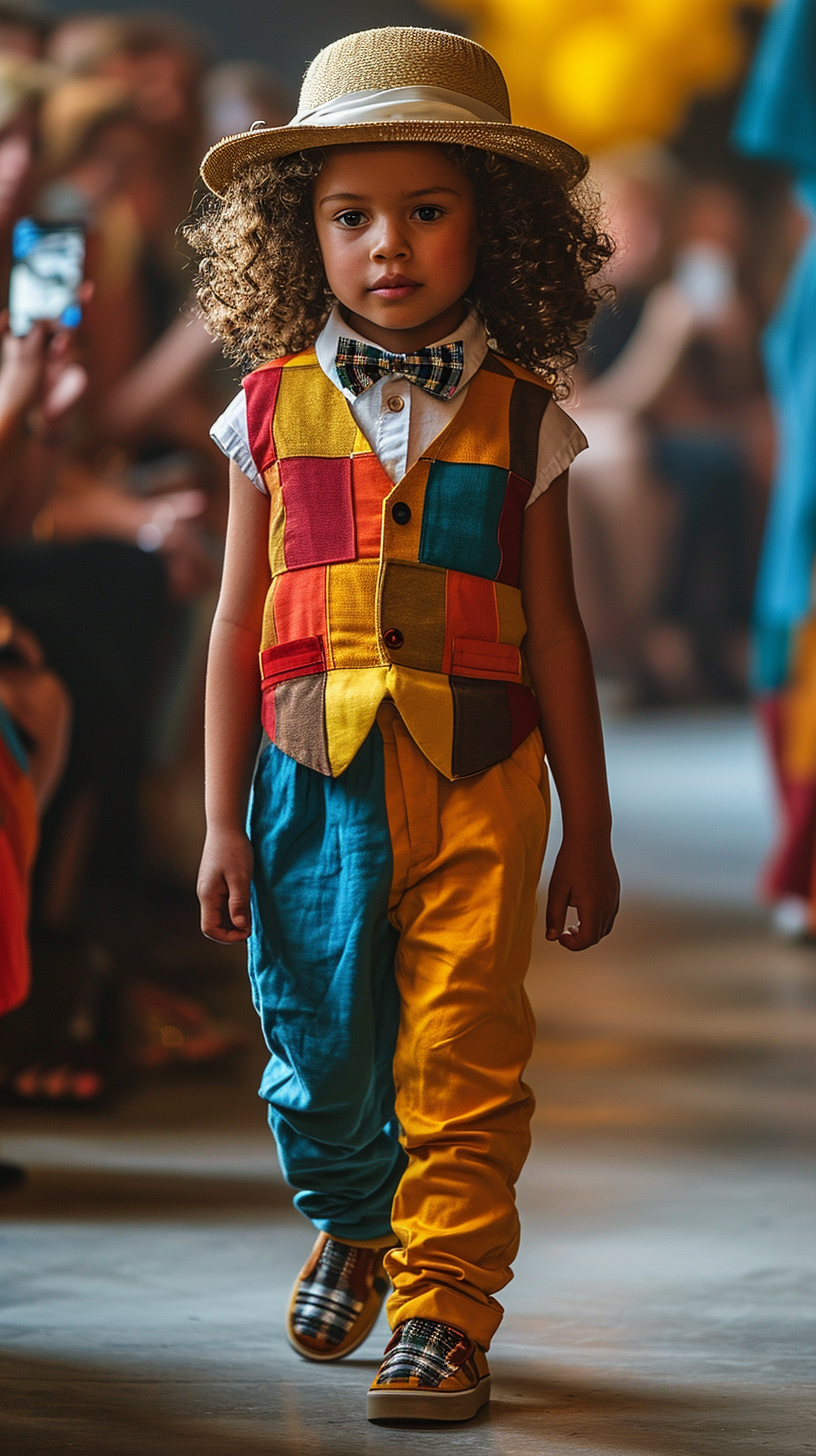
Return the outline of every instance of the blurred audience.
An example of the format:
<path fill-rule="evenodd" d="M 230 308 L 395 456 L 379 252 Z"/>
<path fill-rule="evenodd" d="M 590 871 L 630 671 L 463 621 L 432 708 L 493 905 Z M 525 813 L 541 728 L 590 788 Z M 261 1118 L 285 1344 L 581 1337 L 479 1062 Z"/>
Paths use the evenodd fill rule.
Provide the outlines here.
<path fill-rule="evenodd" d="M 617 149 L 594 161 L 592 178 L 600 190 L 616 250 L 607 278 L 615 294 L 598 312 L 576 379 L 574 399 L 568 406 L 586 433 L 591 447 L 571 468 L 571 509 L 577 591 L 600 673 L 627 681 L 631 691 L 643 674 L 643 638 L 658 591 L 668 525 L 668 506 L 658 490 L 651 461 L 646 412 L 674 368 L 691 331 L 691 310 L 665 280 L 670 264 L 669 223 L 680 181 L 679 170 L 666 151 L 649 145 Z"/>
<path fill-rule="evenodd" d="M 171 984 L 160 984 L 162 914 L 194 913 L 188 862 L 167 854 L 167 832 L 155 855 L 143 801 L 158 750 L 163 774 L 192 770 L 200 796 L 200 731 L 203 649 L 218 571 L 226 486 L 223 462 L 208 438 L 209 425 L 235 382 L 201 326 L 184 308 L 187 279 L 175 231 L 195 195 L 198 162 L 206 143 L 204 53 L 194 35 L 169 19 L 137 16 L 72 18 L 58 25 L 24 1 L 0 8 L 0 283 L 7 293 L 13 224 L 26 213 L 49 223 L 82 224 L 88 244 L 81 324 L 72 331 L 38 323 L 25 340 L 3 333 L 0 385 L 0 820 L 7 852 L 3 865 L 19 887 L 6 1010 L 23 997 L 28 975 L 28 953 L 21 931 L 31 902 L 32 993 L 25 1006 L 5 1017 L 0 1032 L 3 1091 L 19 1101 L 91 1107 L 119 1085 L 126 1069 L 223 1057 L 241 1043 L 241 1036 Z M 211 83 L 212 105 L 281 105 L 276 84 L 255 67 L 245 76 L 238 70 Z M 39 853 L 31 876 L 33 804 L 39 812 Z"/>
<path fill-rule="evenodd" d="M 640 146 L 619 149 L 595 160 L 594 170 L 618 247 L 609 277 L 616 293 L 597 316 L 578 375 L 572 408 L 593 446 L 573 467 L 572 504 L 578 590 L 600 672 L 619 679 L 634 704 L 741 698 L 745 693 L 745 644 L 748 627 L 752 524 L 762 483 L 754 475 L 756 436 L 765 415 L 756 347 L 759 318 L 745 279 L 750 221 L 736 191 L 722 183 L 692 183 L 663 148 Z"/>

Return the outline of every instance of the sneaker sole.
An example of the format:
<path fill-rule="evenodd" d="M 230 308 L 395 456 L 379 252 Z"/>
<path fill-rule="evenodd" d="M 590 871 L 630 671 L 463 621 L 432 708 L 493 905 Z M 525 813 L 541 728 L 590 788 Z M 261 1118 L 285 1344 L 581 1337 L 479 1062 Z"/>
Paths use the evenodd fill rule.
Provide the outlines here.
<path fill-rule="evenodd" d="M 491 1378 L 487 1375 L 481 1379 L 475 1387 L 460 1391 L 438 1392 L 418 1388 L 397 1390 L 369 1390 L 367 1397 L 366 1415 L 369 1421 L 425 1421 L 452 1422 L 470 1420 L 490 1400 Z"/>

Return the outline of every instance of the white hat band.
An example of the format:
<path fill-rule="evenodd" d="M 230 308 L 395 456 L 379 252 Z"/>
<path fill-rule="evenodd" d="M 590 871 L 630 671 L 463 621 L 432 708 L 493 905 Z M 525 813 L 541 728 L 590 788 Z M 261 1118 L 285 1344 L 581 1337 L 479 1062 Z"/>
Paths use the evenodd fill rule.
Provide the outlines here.
<path fill-rule="evenodd" d="M 424 121 L 482 121 L 508 123 L 509 117 L 477 99 L 456 92 L 430 86 L 418 85 L 348 93 L 309 111 L 300 113 L 287 124 L 291 127 L 306 126 L 342 126 L 372 123 Z"/>

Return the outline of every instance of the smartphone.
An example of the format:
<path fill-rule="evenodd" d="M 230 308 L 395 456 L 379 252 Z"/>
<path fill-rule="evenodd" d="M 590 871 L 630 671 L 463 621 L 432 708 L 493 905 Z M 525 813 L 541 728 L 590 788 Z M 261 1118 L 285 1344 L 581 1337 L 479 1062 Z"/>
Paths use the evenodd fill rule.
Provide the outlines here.
<path fill-rule="evenodd" d="M 85 230 L 80 224 L 40 222 L 32 218 L 21 218 L 13 229 L 12 249 L 13 261 L 10 275 L 9 298 L 10 330 L 19 338 L 28 334 L 35 320 L 47 319 L 68 327 L 76 327 L 82 317 L 77 295 L 83 277 L 85 260 Z"/>
<path fill-rule="evenodd" d="M 721 246 L 698 240 L 687 245 L 678 252 L 674 266 L 674 281 L 700 319 L 713 321 L 731 304 L 737 295 L 737 277 L 735 259 Z"/>

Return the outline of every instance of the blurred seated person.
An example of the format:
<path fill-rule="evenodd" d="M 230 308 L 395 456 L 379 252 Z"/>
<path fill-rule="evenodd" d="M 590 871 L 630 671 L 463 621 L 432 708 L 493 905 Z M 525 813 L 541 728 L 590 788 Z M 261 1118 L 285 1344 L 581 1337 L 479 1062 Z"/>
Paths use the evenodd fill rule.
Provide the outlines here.
<path fill-rule="evenodd" d="M 703 692 L 730 697 L 740 691 L 739 654 L 744 639 L 748 569 L 746 520 L 748 488 L 744 463 L 734 450 L 732 394 L 743 398 L 746 379 L 757 379 L 751 362 L 756 328 L 736 287 L 735 239 L 719 215 L 719 189 L 689 191 L 675 162 L 659 149 L 637 147 L 611 152 L 594 166 L 619 248 L 609 273 L 617 296 L 600 311 L 578 374 L 572 410 L 594 447 L 577 465 L 572 483 L 578 588 L 599 667 L 622 677 L 636 702 L 661 701 Z M 719 598 L 697 590 L 704 572 L 723 588 Z M 702 358 L 721 380 L 718 393 L 700 372 Z"/>
<path fill-rule="evenodd" d="M 34 985 L 29 1003 L 4 1019 L 0 1034 L 4 1095 L 19 1102 L 78 1107 L 95 1106 L 120 1084 L 126 1069 L 122 1039 L 129 1041 L 128 1062 L 149 1066 L 224 1056 L 243 1040 L 232 1028 L 219 1025 L 198 1002 L 175 996 L 143 979 L 145 966 L 124 963 L 120 939 L 139 879 L 139 785 L 144 763 L 149 703 L 167 591 L 160 540 L 148 541 L 149 550 L 107 537 L 45 543 L 25 538 L 25 521 L 43 498 L 42 477 L 0 471 L 6 487 L 2 504 L 7 529 L 0 548 L 0 600 L 5 606 L 8 662 L 0 665 L 0 695 L 32 760 L 33 789 L 43 803 L 54 792 L 42 824 L 40 851 L 34 873 L 33 917 Z M 73 339 L 40 323 L 22 340 L 5 333 L 0 364 L 0 467 L 32 429 L 41 433 L 41 471 L 49 479 L 65 443 L 48 435 L 80 393 L 85 374 L 72 355 Z M 58 744 L 42 736 L 43 721 L 61 738 L 60 689 L 44 662 L 70 687 L 74 729 L 64 769 L 57 780 Z M 160 504 L 147 502 L 150 528 L 172 535 L 173 519 L 156 524 Z M 126 1009 L 123 1003 L 123 974 L 140 978 Z M 16 983 L 26 974 L 18 933 Z M 19 881 L 30 855 L 17 858 Z"/>
<path fill-rule="evenodd" d="M 54 81 L 51 67 L 12 52 L 6 52 L 2 45 L 3 28 L 2 24 L 3 8 L 0 4 L 0 281 L 5 290 L 11 262 L 11 231 L 14 220 L 23 213 L 30 211 L 33 188 L 35 152 L 38 144 L 38 114 L 40 101 Z"/>
<path fill-rule="evenodd" d="M 225 367 L 219 344 L 211 338 L 198 315 L 186 307 L 108 395 L 104 409 L 104 427 L 110 438 L 129 444 L 164 431 L 180 444 L 199 443 L 203 434 L 208 438 L 209 426 L 193 400 L 208 412 L 213 408 L 213 393 L 203 396 L 193 388 L 204 372 L 209 374 L 209 385 L 220 387 L 226 403 L 234 390 L 233 372 Z M 205 75 L 202 88 L 203 124 L 203 145 L 205 149 L 227 135 L 247 130 L 259 119 L 272 126 L 285 124 L 292 112 L 292 98 L 273 73 L 257 63 L 233 62 L 212 67 Z"/>
<path fill-rule="evenodd" d="M 202 150 L 202 129 L 200 88 L 204 59 L 203 47 L 192 29 L 179 21 L 158 14 L 138 13 L 112 16 L 74 16 L 56 27 L 49 40 L 48 57 L 79 81 L 97 80 L 119 88 L 128 96 L 133 118 L 140 128 L 141 164 L 119 195 L 125 195 L 139 231 L 144 312 L 149 346 L 175 318 L 188 292 L 184 253 L 177 246 L 176 229 L 187 212 L 198 181 L 198 166 Z"/>
<path fill-rule="evenodd" d="M 112 459 L 109 449 L 100 469 L 99 448 L 110 435 L 101 419 L 109 391 L 140 361 L 150 340 L 143 262 L 143 228 L 132 196 L 149 161 L 142 124 L 125 89 L 119 82 L 98 78 L 79 78 L 60 83 L 47 97 L 42 113 L 44 165 L 51 176 L 38 197 L 38 214 L 49 220 L 81 221 L 88 229 L 88 270 L 95 290 L 82 327 L 83 355 L 90 378 L 83 426 L 68 459 L 64 459 L 48 502 L 34 517 L 34 534 L 41 540 L 87 540 L 98 538 L 125 541 L 147 550 L 159 550 L 167 563 L 171 588 L 177 598 L 189 599 L 213 583 L 215 572 L 212 555 L 194 523 L 208 505 L 197 485 L 209 483 L 205 460 L 210 452 L 203 429 L 181 434 L 184 445 L 200 444 L 202 461 L 193 460 L 181 484 L 191 488 L 162 492 L 155 500 L 128 490 L 127 457 Z"/>
<path fill-rule="evenodd" d="M 617 247 L 605 277 L 615 293 L 598 312 L 575 378 L 574 394 L 567 406 L 587 435 L 591 447 L 571 469 L 571 519 L 577 591 L 597 667 L 601 673 L 620 678 L 637 694 L 642 671 L 643 637 L 658 592 L 670 519 L 668 506 L 655 478 L 644 414 L 671 373 L 692 331 L 692 311 L 666 281 L 670 266 L 670 227 L 683 176 L 669 154 L 655 145 L 617 148 L 593 160 L 592 176 L 601 193 L 609 231 Z"/>
<path fill-rule="evenodd" d="M 116 479 L 132 460 L 153 459 L 169 453 L 188 456 L 187 477 L 178 484 L 204 489 L 205 495 L 175 500 L 175 519 L 183 523 L 203 515 L 202 523 L 221 535 L 227 479 L 222 457 L 209 438 L 209 426 L 216 404 L 202 376 L 211 358 L 221 356 L 198 321 L 192 322 L 158 290 L 149 202 L 156 190 L 155 162 L 146 125 L 125 83 L 105 77 L 83 76 L 65 80 L 49 94 L 42 111 L 43 162 L 48 178 L 37 201 L 37 214 L 51 220 L 78 219 L 88 228 L 88 270 L 96 289 L 82 329 L 90 385 L 84 408 L 81 456 L 74 452 L 73 469 L 59 480 L 52 513 L 35 529 L 57 535 L 104 534 L 134 540 L 141 526 L 153 527 L 144 502 L 115 496 Z M 181 529 L 164 546 L 176 595 L 190 598 L 211 584 L 216 573 L 196 529 Z M 169 502 L 164 500 L 156 527 L 166 531 Z"/>
<path fill-rule="evenodd" d="M 35 203 L 36 214 L 48 222 L 79 222 L 88 229 L 88 271 L 95 283 L 94 305 L 83 326 L 85 360 L 91 380 L 91 409 L 142 355 L 157 333 L 150 293 L 148 227 L 146 196 L 154 181 L 146 129 L 137 114 L 133 100 L 124 83 L 106 78 L 84 77 L 61 81 L 46 97 L 40 116 L 41 148 L 40 174 L 45 179 Z"/>
<path fill-rule="evenodd" d="M 293 113 L 294 95 L 269 68 L 259 63 L 242 61 L 221 63 L 210 68 L 204 76 L 202 84 L 203 139 L 205 150 L 227 136 L 250 130 L 255 121 L 263 121 L 266 126 L 285 125 Z"/>
<path fill-rule="evenodd" d="M 678 222 L 672 285 L 694 310 L 693 331 L 668 381 L 655 398 L 648 414 L 654 466 L 673 500 L 674 517 L 668 562 L 644 648 L 653 681 L 667 698 L 744 701 L 747 693 L 747 652 L 752 570 L 751 528 L 764 492 L 760 469 L 769 422 L 758 353 L 760 315 L 751 293 L 747 251 L 752 235 L 751 218 L 734 188 L 708 181 L 689 188 Z"/>
<path fill-rule="evenodd" d="M 222 487 L 225 481 L 220 451 L 213 454 L 208 429 L 212 414 L 233 395 L 235 385 L 233 371 L 225 365 L 219 344 L 208 334 L 200 317 L 186 305 L 160 336 L 107 395 L 102 410 L 102 426 L 108 438 L 130 448 L 161 436 L 188 450 L 206 450 Z M 267 125 L 283 125 L 292 112 L 292 98 L 273 73 L 258 63 L 234 62 L 212 67 L 205 75 L 202 88 L 203 140 L 204 149 L 228 134 L 249 129 L 256 120 L 263 119 Z M 225 491 L 211 491 L 211 504 L 205 518 L 208 525 L 220 533 L 225 527 Z"/>
<path fill-rule="evenodd" d="M 128 460 L 110 462 L 104 473 L 87 447 L 88 428 L 67 417 L 88 386 L 87 372 L 74 355 L 74 337 L 39 324 L 24 341 L 4 335 L 0 390 L 15 398 L 0 423 L 0 600 L 39 642 L 47 661 L 70 687 L 75 725 L 65 772 L 45 817 L 34 881 L 33 935 L 35 980 L 31 1002 L 2 1026 L 6 1094 L 27 1102 L 90 1107 L 106 1096 L 122 1077 L 122 975 L 144 975 L 129 934 L 123 951 L 124 915 L 139 885 L 141 827 L 138 804 L 153 686 L 170 595 L 189 600 L 213 582 L 216 572 L 212 551 L 196 526 L 206 500 L 198 489 L 168 489 L 168 471 L 135 488 Z M 67 182 L 54 218 L 81 215 L 93 225 L 96 207 L 117 199 L 141 158 L 139 126 L 120 87 L 107 82 L 54 107 L 70 161 L 61 174 L 52 164 L 50 181 Z M 141 982 L 128 1010 L 130 1055 L 148 1065 L 222 1055 L 237 1043 L 234 1030 L 217 1026 L 200 1005 Z M 83 334 L 95 315 L 86 287 Z M 172 483 L 190 486 L 189 472 Z"/>

